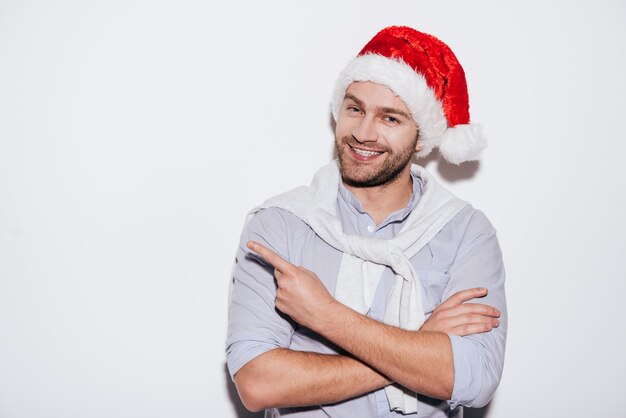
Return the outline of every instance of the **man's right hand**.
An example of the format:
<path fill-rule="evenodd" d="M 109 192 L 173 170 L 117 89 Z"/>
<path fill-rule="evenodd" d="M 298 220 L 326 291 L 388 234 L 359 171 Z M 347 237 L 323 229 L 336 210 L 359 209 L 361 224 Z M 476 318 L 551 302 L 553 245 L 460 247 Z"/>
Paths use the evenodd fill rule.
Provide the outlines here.
<path fill-rule="evenodd" d="M 499 326 L 499 320 L 500 312 L 495 308 L 488 305 L 475 303 L 464 303 L 472 299 L 487 296 L 488 290 L 484 288 L 473 288 L 456 293 L 434 309 L 431 315 L 421 327 L 420 331 L 435 331 L 460 336 L 487 332 L 494 328 Z"/>

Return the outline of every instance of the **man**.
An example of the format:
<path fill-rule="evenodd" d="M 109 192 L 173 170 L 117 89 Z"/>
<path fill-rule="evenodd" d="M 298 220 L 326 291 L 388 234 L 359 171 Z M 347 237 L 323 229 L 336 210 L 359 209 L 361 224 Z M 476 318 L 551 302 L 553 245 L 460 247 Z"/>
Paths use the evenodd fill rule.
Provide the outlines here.
<path fill-rule="evenodd" d="M 452 163 L 476 159 L 485 144 L 481 131 L 469 121 L 467 90 L 463 70 L 450 49 L 436 38 L 405 27 L 389 27 L 378 33 L 340 75 L 331 105 L 336 124 L 336 148 L 339 159 L 318 171 L 310 187 L 301 187 L 271 199 L 255 210 L 244 229 L 233 275 L 227 348 L 229 369 L 245 406 L 252 410 L 266 409 L 266 416 L 313 417 L 392 417 L 415 414 L 426 417 L 462 416 L 462 405 L 483 406 L 490 400 L 502 373 L 506 332 L 506 312 L 502 258 L 494 230 L 484 215 L 445 190 L 421 167 L 410 164 L 415 153 L 423 157 L 435 147 Z"/>

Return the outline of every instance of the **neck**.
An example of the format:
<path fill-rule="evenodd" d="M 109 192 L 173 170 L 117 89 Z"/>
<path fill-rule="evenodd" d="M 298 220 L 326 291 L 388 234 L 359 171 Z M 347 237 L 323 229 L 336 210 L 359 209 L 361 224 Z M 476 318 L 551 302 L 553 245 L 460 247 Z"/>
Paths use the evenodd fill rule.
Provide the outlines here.
<path fill-rule="evenodd" d="M 344 183 L 344 185 L 360 202 L 364 211 L 368 213 L 378 225 L 392 213 L 405 207 L 408 203 L 412 195 L 413 189 L 412 179 L 410 173 L 410 164 L 407 170 L 403 171 L 396 179 L 389 183 L 384 185 L 372 187 L 361 187 L 351 186 Z"/>

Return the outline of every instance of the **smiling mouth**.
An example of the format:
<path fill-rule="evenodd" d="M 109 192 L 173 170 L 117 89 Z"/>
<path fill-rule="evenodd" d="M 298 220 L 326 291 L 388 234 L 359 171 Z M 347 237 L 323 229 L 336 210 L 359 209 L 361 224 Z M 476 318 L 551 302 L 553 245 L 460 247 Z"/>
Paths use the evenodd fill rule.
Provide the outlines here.
<path fill-rule="evenodd" d="M 357 154 L 365 157 L 369 157 L 379 155 L 383 153 L 382 151 L 372 151 L 355 148 L 351 146 L 349 147 Z"/>

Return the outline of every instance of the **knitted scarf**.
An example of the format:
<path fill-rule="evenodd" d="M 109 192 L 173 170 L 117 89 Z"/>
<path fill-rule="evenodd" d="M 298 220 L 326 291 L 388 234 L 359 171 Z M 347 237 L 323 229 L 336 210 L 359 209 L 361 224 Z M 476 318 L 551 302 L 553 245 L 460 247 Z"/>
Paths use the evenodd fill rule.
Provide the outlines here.
<path fill-rule="evenodd" d="M 389 266 L 395 274 L 395 282 L 386 305 L 383 323 L 409 330 L 419 330 L 425 319 L 419 277 L 409 260 L 432 239 L 467 203 L 457 198 L 444 188 L 424 168 L 412 164 L 411 172 L 423 180 L 423 193 L 418 203 L 405 222 L 400 232 L 392 240 L 344 234 L 337 212 L 337 199 L 341 176 L 337 159 L 322 168 L 316 173 L 310 186 L 302 186 L 269 199 L 249 213 L 248 220 L 261 209 L 271 207 L 280 207 L 292 213 L 308 225 L 322 240 L 343 253 L 338 274 L 335 295 L 337 300 L 362 314 L 366 314 L 370 308 L 384 268 Z M 417 412 L 417 395 L 398 385 L 392 385 L 385 388 L 391 409 L 407 414 Z"/>

